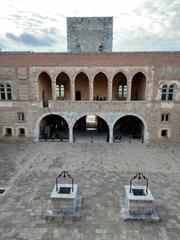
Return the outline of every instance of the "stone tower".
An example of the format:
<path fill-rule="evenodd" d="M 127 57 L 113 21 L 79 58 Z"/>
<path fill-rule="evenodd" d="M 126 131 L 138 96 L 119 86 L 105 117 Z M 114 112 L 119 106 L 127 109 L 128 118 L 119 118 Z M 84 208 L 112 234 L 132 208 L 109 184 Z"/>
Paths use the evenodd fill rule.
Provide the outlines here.
<path fill-rule="evenodd" d="M 68 17 L 67 20 L 67 46 L 68 52 L 77 52 L 75 53 L 82 52 L 112 52 L 112 45 L 113 23 L 113 17 Z"/>

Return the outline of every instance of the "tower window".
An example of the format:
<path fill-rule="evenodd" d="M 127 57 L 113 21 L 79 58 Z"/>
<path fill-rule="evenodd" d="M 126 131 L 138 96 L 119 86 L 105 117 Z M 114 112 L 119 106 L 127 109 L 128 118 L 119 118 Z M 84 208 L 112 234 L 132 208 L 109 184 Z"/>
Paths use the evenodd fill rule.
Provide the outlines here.
<path fill-rule="evenodd" d="M 104 49 L 103 45 L 100 45 L 99 48 L 99 52 L 102 52 Z"/>
<path fill-rule="evenodd" d="M 79 53 L 81 52 L 81 48 L 80 45 L 77 45 L 76 48 L 76 52 Z"/>

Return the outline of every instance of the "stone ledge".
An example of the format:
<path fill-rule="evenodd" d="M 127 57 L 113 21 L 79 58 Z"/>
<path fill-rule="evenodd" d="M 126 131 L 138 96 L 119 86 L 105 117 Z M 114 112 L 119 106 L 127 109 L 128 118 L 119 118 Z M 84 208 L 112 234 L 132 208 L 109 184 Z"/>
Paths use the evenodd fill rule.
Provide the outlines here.
<path fill-rule="evenodd" d="M 81 207 L 83 203 L 83 198 L 82 196 L 78 196 L 76 202 L 75 210 L 73 211 L 61 212 L 63 211 L 57 211 L 47 210 L 46 214 L 45 215 L 45 219 L 48 220 L 61 220 L 70 219 L 68 218 L 75 220 L 75 219 L 79 219 L 81 216 Z"/>
<path fill-rule="evenodd" d="M 155 208 L 156 207 L 153 207 L 151 212 L 149 214 L 137 213 L 131 213 L 129 212 L 125 197 L 123 197 L 120 199 L 121 211 L 121 216 L 123 219 L 124 220 L 141 220 L 153 222 L 159 222 L 160 220 L 160 219 Z"/>

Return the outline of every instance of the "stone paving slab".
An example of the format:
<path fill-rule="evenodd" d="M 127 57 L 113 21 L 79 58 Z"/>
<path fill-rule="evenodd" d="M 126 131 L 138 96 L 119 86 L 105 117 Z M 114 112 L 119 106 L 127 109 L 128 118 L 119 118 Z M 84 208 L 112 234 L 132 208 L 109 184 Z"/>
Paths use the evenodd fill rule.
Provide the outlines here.
<path fill-rule="evenodd" d="M 106 239 L 119 240 L 123 239 L 134 240 L 180 240 L 180 179 L 179 175 L 180 169 L 180 145 L 174 145 L 114 144 L 71 144 L 59 142 L 44 142 L 40 143 L 0 143 L 0 186 L 11 188 L 4 196 L 0 196 L 0 240 L 71 240 L 87 240 Z M 124 185 L 128 184 L 130 179 L 135 173 L 142 171 L 149 180 L 150 189 L 155 199 L 156 209 L 161 220 L 159 223 L 154 223 L 134 221 L 124 221 L 121 216 L 121 206 L 119 199 L 124 197 Z M 70 220 L 65 222 L 47 221 L 45 217 L 50 199 L 50 195 L 54 186 L 56 176 L 63 170 L 68 170 L 74 179 L 74 182 L 78 184 L 80 189 L 79 193 L 84 199 L 81 211 L 81 218 L 77 221 L 73 222 Z"/>

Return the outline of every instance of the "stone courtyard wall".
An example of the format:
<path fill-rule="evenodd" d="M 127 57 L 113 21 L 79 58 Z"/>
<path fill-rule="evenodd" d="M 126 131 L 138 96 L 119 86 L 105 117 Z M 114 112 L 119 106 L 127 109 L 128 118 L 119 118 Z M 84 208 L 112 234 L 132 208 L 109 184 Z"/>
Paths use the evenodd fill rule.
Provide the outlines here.
<path fill-rule="evenodd" d="M 111 130 L 115 122 L 121 117 L 127 115 L 138 116 L 143 122 L 146 127 L 145 138 L 145 142 L 162 143 L 180 143 L 180 53 L 169 53 L 133 53 L 75 54 L 66 54 L 21 53 L 0 53 L 0 83 L 9 83 L 12 87 L 12 100 L 0 101 L 0 140 L 19 140 L 24 141 L 28 140 L 35 141 L 38 139 L 38 123 L 46 114 L 55 113 L 65 118 L 68 122 L 69 126 L 73 127 L 73 122 L 82 116 L 89 114 L 100 116 L 106 121 Z M 74 91 L 69 101 L 64 101 L 56 100 L 55 93 L 56 78 L 60 72 L 64 72 L 69 75 L 72 91 L 74 88 L 74 80 L 78 73 L 82 72 L 86 74 L 89 80 L 90 92 L 90 100 L 84 101 L 74 101 Z M 53 99 L 49 101 L 49 108 L 42 108 L 42 102 L 38 98 L 37 80 L 40 73 L 47 72 L 51 78 L 52 84 Z M 126 101 L 112 101 L 112 79 L 118 71 L 124 73 L 127 78 L 127 84 L 129 88 L 128 97 Z M 130 92 L 132 77 L 138 72 L 142 72 L 146 78 L 146 97 L 145 101 L 130 101 Z M 108 97 L 107 101 L 93 101 L 93 97 L 92 86 L 94 77 L 98 72 L 102 72 L 107 76 L 108 82 Z M 161 89 L 163 84 L 175 84 L 174 98 L 173 101 L 161 101 Z M 23 112 L 25 115 L 25 122 L 17 122 L 17 112 Z M 12 137 L 4 137 L 4 129 L 8 127 L 12 128 Z M 161 117 L 162 113 L 169 113 L 169 121 L 165 123 L 161 121 Z M 26 133 L 26 137 L 19 137 L 17 133 L 20 127 L 24 128 Z M 168 138 L 161 137 L 161 129 L 168 129 Z"/>

